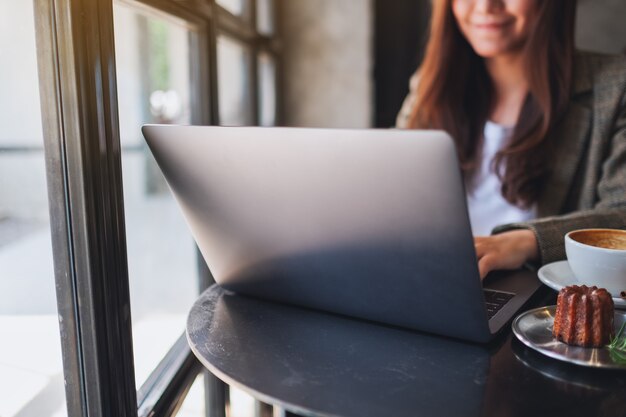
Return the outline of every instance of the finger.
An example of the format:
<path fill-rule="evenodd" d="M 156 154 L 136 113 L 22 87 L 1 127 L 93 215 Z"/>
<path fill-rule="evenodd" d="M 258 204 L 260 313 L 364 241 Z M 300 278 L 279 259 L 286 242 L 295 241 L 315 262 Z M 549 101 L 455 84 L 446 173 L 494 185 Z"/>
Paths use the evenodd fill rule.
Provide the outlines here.
<path fill-rule="evenodd" d="M 485 278 L 487 274 L 493 270 L 495 266 L 495 262 L 496 258 L 495 257 L 490 255 L 486 255 L 479 259 L 478 265 L 479 269 L 479 272 L 481 280 Z"/>
<path fill-rule="evenodd" d="M 484 237 L 476 236 L 478 237 L 474 237 L 474 243 L 477 244 L 485 242 L 488 238 Z"/>
<path fill-rule="evenodd" d="M 479 259 L 486 255 L 489 251 L 490 250 L 490 246 L 484 243 L 475 243 L 475 249 L 478 260 Z"/>

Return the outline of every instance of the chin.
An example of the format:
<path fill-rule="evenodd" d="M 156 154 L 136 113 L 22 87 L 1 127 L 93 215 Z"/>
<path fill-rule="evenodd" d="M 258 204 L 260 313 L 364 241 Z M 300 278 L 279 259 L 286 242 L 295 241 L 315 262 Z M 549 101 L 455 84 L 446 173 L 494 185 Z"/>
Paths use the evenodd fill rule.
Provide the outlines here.
<path fill-rule="evenodd" d="M 513 48 L 508 47 L 501 45 L 488 44 L 486 45 L 473 45 L 473 48 L 476 54 L 484 58 L 493 58 L 499 56 L 506 55 L 511 53 Z"/>
<path fill-rule="evenodd" d="M 497 49 L 476 49 L 475 47 L 474 51 L 475 49 L 476 54 L 483 58 L 494 58 L 500 55 L 504 55 L 504 51 Z"/>

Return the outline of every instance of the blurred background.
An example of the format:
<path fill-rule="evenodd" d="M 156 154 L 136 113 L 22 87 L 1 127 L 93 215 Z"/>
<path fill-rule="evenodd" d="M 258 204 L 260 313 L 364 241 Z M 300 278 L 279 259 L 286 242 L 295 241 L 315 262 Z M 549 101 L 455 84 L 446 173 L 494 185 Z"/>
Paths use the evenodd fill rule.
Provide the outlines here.
<path fill-rule="evenodd" d="M 391 127 L 408 89 L 408 79 L 421 60 L 430 11 L 430 0 L 258 0 L 253 18 L 245 0 L 218 0 L 219 6 L 235 19 L 253 19 L 257 31 L 272 42 L 267 48 L 252 46 L 225 31 L 217 39 L 217 77 L 220 123 L 227 125 L 272 125 L 349 128 Z M 186 315 L 199 290 L 195 245 L 177 208 L 142 139 L 139 127 L 148 122 L 189 124 L 193 119 L 193 57 L 190 42 L 197 27 L 132 2 L 115 0 L 114 7 L 118 92 L 136 375 L 138 389 L 183 331 Z M 0 159 L 0 394 L 0 417 L 66 416 L 49 219 L 35 41 L 33 1 L 0 0 Z M 626 3 L 622 0 L 580 0 L 576 42 L 581 49 L 612 53 L 626 53 Z M 178 415 L 204 416 L 202 378 L 198 378 Z M 231 416 L 244 416 L 253 414 L 252 400 L 243 393 L 231 389 Z"/>

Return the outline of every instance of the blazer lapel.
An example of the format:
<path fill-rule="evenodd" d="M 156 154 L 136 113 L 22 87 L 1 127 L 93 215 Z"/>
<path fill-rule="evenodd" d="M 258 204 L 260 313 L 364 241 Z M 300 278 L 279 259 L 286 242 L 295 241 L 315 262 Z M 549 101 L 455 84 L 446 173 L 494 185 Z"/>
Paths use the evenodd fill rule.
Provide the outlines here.
<path fill-rule="evenodd" d="M 591 110 L 575 101 L 571 101 L 567 114 L 560 127 L 555 134 L 555 150 L 552 174 L 547 183 L 537 204 L 537 216 L 542 217 L 555 215 L 560 213 L 570 188 L 590 136 L 591 118 Z"/>

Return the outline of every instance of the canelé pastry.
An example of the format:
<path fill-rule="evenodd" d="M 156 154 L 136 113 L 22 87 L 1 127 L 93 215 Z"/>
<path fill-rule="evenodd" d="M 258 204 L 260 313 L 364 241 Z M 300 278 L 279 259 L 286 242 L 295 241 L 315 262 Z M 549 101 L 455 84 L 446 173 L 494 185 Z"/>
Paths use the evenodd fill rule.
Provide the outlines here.
<path fill-rule="evenodd" d="M 595 287 L 579 286 L 573 285 L 561 289 L 558 296 L 556 313 L 553 328 L 553 337 L 565 343 L 585 347 L 601 347 L 609 343 L 614 331 L 614 304 L 610 294 L 606 290 Z"/>

